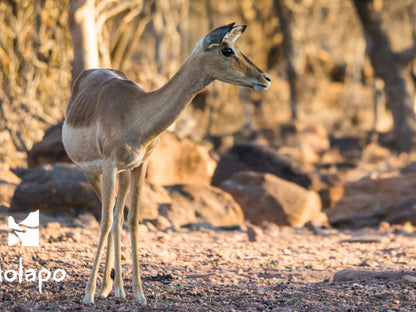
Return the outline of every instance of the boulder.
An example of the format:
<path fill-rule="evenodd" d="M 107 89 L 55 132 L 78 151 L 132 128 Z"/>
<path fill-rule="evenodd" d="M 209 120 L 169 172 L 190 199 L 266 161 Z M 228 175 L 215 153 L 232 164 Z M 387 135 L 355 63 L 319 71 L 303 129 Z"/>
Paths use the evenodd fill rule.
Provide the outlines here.
<path fill-rule="evenodd" d="M 3 168 L 1 169 L 0 170 L 0 206 L 4 206 L 8 207 L 10 206 L 10 202 L 14 194 L 15 190 L 20 182 L 20 178 L 15 175 L 14 173 L 7 169 Z"/>
<path fill-rule="evenodd" d="M 32 148 L 28 153 L 27 157 L 28 163 L 29 168 L 33 168 L 41 164 L 49 164 L 59 162 L 71 162 L 65 151 L 62 141 L 62 128 L 63 122 L 49 128 L 45 133 L 43 139 L 39 142 L 34 144 Z"/>
<path fill-rule="evenodd" d="M 219 186 L 223 182 L 235 174 L 242 171 L 253 171 L 265 173 L 270 173 L 280 178 L 297 184 L 308 189 L 312 186 L 313 180 L 292 161 L 279 154 L 270 148 L 255 144 L 236 144 L 221 157 L 215 170 L 212 180 L 212 185 Z"/>
<path fill-rule="evenodd" d="M 301 162 L 307 164 L 318 162 L 325 151 L 329 150 L 330 146 L 329 136 L 325 127 L 319 124 L 302 122 L 302 123 L 282 125 L 280 132 L 281 134 L 283 147 L 279 148 L 279 152 L 291 154 L 296 159 Z"/>
<path fill-rule="evenodd" d="M 217 163 L 211 158 L 206 148 L 200 145 L 194 143 L 188 139 L 179 138 L 175 133 L 166 131 L 161 135 L 159 144 L 154 150 L 149 160 L 147 174 L 147 178 L 149 182 L 160 185 L 179 184 L 202 184 L 209 185 Z"/>
<path fill-rule="evenodd" d="M 81 170 L 74 165 L 68 164 L 54 164 L 52 165 L 41 165 L 31 170 L 23 176 L 22 181 L 17 187 L 11 202 L 11 211 L 34 211 L 39 209 L 43 214 L 57 214 L 62 213 L 77 214 L 83 212 L 90 212 L 99 219 L 101 210 L 100 207 L 100 202 Z"/>
<path fill-rule="evenodd" d="M 241 207 L 244 213 L 246 219 L 256 225 L 260 225 L 264 222 L 270 222 L 284 226 L 302 226 L 310 220 L 318 220 L 325 221 L 325 216 L 321 212 L 321 201 L 319 195 L 313 191 L 309 191 L 302 187 L 294 183 L 286 181 L 274 175 L 267 173 L 261 173 L 249 171 L 244 171 L 235 174 L 230 179 L 225 181 L 221 184 L 221 188 L 230 193 Z"/>
<path fill-rule="evenodd" d="M 411 163 L 407 165 L 400 170 L 402 174 L 415 173 L 416 173 L 416 162 L 411 162 Z"/>
<path fill-rule="evenodd" d="M 391 207 L 388 214 L 384 220 L 385 221 L 391 224 L 403 224 L 409 222 L 413 225 L 416 225 L 416 196 L 407 200 L 403 200 Z"/>
<path fill-rule="evenodd" d="M 351 227 L 358 227 L 375 226 L 384 221 L 392 223 L 400 223 L 411 222 L 416 225 L 416 194 L 414 190 L 416 189 L 416 173 L 409 173 L 393 177 L 376 179 L 366 178 L 356 182 L 346 183 L 344 190 L 344 194 L 341 199 L 337 201 L 334 208 L 329 209 L 327 212 L 329 222 L 332 226 Z"/>
<path fill-rule="evenodd" d="M 143 185 L 143 189 L 140 200 L 139 207 L 139 216 L 140 220 L 150 220 L 154 221 L 158 219 L 159 215 L 159 208 L 167 205 L 170 206 L 172 201 L 167 191 L 164 187 L 153 184 L 145 181 Z M 129 206 L 129 193 L 126 200 L 126 205 Z"/>
<path fill-rule="evenodd" d="M 165 186 L 172 200 L 171 205 L 160 206 L 159 211 L 160 215 L 164 216 L 176 226 L 181 226 L 195 224 L 209 223 L 214 227 L 232 228 L 241 225 L 244 221 L 243 213 L 240 207 L 234 200 L 231 195 L 216 187 L 203 185 L 189 185 L 177 184 L 178 185 Z"/>

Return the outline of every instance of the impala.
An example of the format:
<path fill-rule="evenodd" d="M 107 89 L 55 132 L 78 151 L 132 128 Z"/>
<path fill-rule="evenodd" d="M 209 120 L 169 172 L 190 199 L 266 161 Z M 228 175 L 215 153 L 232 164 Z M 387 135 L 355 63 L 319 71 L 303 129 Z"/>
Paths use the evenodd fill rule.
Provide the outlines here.
<path fill-rule="evenodd" d="M 111 271 L 114 267 L 114 280 L 115 298 L 125 298 L 122 278 L 120 237 L 123 219 L 123 210 L 128 190 L 130 187 L 130 206 L 128 216 L 128 224 L 131 240 L 133 267 L 133 282 L 132 287 L 135 299 L 141 303 L 146 303 L 141 284 L 138 254 L 138 243 L 139 199 L 149 157 L 158 142 L 160 134 L 175 121 L 181 112 L 196 94 L 216 79 L 231 84 L 249 87 L 259 90 L 266 90 L 272 84 L 269 76 L 248 59 L 235 45 L 235 41 L 245 30 L 247 26 L 237 26 L 233 23 L 213 30 L 204 36 L 174 76 L 158 90 L 147 92 L 130 79 L 121 71 L 113 69 L 89 69 L 81 73 L 74 84 L 68 105 L 62 135 L 63 144 L 68 155 L 83 171 L 102 203 L 100 234 L 91 274 L 86 287 L 84 303 L 93 303 L 99 264 L 105 243 L 107 242 L 107 252 L 103 284 L 99 295 L 106 298 L 112 289 Z M 116 197 L 115 188 L 117 177 L 119 181 L 118 193 Z"/>

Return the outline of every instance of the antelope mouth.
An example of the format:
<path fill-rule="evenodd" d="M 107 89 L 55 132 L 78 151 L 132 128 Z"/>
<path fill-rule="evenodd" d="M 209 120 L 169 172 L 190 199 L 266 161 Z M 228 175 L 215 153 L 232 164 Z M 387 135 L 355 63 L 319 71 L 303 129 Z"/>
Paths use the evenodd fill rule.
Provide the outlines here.
<path fill-rule="evenodd" d="M 253 88 L 258 91 L 260 91 L 268 89 L 270 87 L 271 83 L 266 84 L 254 83 L 254 84 Z"/>

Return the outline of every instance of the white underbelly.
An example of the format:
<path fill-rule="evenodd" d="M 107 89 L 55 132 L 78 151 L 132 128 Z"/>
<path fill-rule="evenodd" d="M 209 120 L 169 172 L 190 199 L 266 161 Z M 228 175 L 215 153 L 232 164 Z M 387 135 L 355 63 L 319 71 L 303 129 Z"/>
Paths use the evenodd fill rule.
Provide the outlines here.
<path fill-rule="evenodd" d="M 97 132 L 95 127 L 90 127 L 74 128 L 64 123 L 62 131 L 62 139 L 65 150 L 68 155 L 73 162 L 78 165 L 81 169 L 85 169 L 90 168 L 94 171 L 102 170 L 102 161 L 97 141 L 97 137 L 96 134 Z"/>
<path fill-rule="evenodd" d="M 86 171 L 94 173 L 102 173 L 103 171 L 103 161 L 102 159 L 98 159 L 96 160 L 80 162 L 74 161 L 74 163 L 84 171 Z M 140 153 L 133 161 L 127 163 L 115 162 L 113 164 L 114 168 L 116 168 L 117 172 L 119 172 L 131 169 L 138 167 L 143 163 L 144 157 L 144 153 Z"/>
<path fill-rule="evenodd" d="M 84 171 L 86 171 L 96 173 L 102 173 L 102 170 L 103 160 L 99 159 L 99 160 L 88 161 L 82 162 L 78 162 L 74 161 L 74 162 L 78 167 Z"/>
<path fill-rule="evenodd" d="M 77 166 L 84 171 L 95 173 L 103 173 L 103 159 L 97 141 L 97 130 L 93 127 L 74 128 L 65 124 L 63 125 L 62 138 L 65 149 L 68 155 Z M 113 167 L 119 172 L 138 167 L 143 163 L 145 156 L 145 147 L 124 158 L 122 161 L 114 159 Z"/>

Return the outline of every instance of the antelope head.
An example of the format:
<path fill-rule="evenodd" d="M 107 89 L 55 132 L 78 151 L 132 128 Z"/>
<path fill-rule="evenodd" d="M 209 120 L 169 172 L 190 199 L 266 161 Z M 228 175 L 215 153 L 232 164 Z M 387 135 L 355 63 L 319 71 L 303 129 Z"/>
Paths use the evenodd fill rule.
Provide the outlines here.
<path fill-rule="evenodd" d="M 260 69 L 237 48 L 235 42 L 246 29 L 245 25 L 235 27 L 233 23 L 228 25 L 217 28 L 208 33 L 200 42 L 202 51 L 200 53 L 202 65 L 206 74 L 213 79 L 217 79 L 224 82 L 241 86 L 251 87 L 257 90 L 266 90 L 271 84 L 271 79 L 264 71 Z"/>

